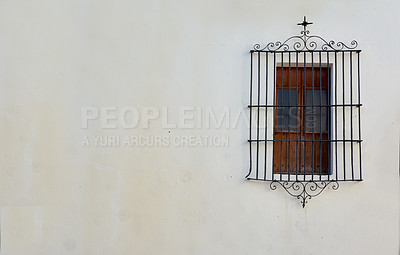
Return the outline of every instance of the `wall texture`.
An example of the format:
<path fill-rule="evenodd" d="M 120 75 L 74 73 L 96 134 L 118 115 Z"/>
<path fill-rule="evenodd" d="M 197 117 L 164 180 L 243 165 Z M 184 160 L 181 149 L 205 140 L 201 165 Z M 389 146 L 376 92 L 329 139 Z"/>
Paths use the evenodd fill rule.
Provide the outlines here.
<path fill-rule="evenodd" d="M 399 254 L 399 129 L 400 125 L 399 74 L 399 2 L 394 0 L 372 1 L 244 1 L 122 0 L 80 1 L 40 0 L 34 1 L 0 0 L 0 172 L 1 255 L 32 254 L 320 254 Z M 82 128 L 81 113 L 83 107 L 132 106 L 140 110 L 169 108 L 171 122 L 178 121 L 177 113 L 182 107 L 211 108 L 219 115 L 227 108 L 233 113 L 245 111 L 248 103 L 249 65 L 249 51 L 254 44 L 284 39 L 302 30 L 294 24 L 302 20 L 305 14 L 313 23 L 309 30 L 326 38 L 346 41 L 357 40 L 362 51 L 362 118 L 364 183 L 342 184 L 338 191 L 326 190 L 303 209 L 298 201 L 282 191 L 271 191 L 265 183 L 244 181 L 249 165 L 247 138 L 248 128 L 245 118 L 229 125 L 189 128 L 166 128 L 161 119 L 142 120 L 136 128 L 102 129 L 101 118 L 89 122 L 88 128 Z M 108 146 L 92 147 L 82 146 L 83 137 L 116 135 L 153 137 L 224 136 L 229 138 L 228 146 L 142 146 L 136 147 Z"/>

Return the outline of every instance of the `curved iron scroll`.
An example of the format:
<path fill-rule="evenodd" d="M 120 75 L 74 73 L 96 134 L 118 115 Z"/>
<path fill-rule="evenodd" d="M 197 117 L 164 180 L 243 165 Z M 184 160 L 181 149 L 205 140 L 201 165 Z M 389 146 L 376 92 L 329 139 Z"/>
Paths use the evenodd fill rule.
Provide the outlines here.
<path fill-rule="evenodd" d="M 303 23 L 297 24 L 303 26 L 304 28 L 300 33 L 300 35 L 295 35 L 290 37 L 283 42 L 278 41 L 274 42 L 270 42 L 263 47 L 259 44 L 255 44 L 253 48 L 256 51 L 269 51 L 273 52 L 280 51 L 318 51 L 328 51 L 355 50 L 358 45 L 357 41 L 354 40 L 350 42 L 350 46 L 341 41 L 337 42 L 330 40 L 331 41 L 326 40 L 320 36 L 316 35 L 310 35 L 310 31 L 306 29 L 307 25 L 313 23 L 307 23 L 305 17 Z"/>
<path fill-rule="evenodd" d="M 336 191 L 339 187 L 339 183 L 336 181 L 305 181 L 307 182 L 297 181 L 292 182 L 286 181 L 273 181 L 270 183 L 270 187 L 273 191 L 277 189 L 277 184 L 281 185 L 285 189 L 287 193 L 294 197 L 301 200 L 302 206 L 304 208 L 309 199 L 318 195 L 327 187 L 331 184 L 331 188 Z"/>

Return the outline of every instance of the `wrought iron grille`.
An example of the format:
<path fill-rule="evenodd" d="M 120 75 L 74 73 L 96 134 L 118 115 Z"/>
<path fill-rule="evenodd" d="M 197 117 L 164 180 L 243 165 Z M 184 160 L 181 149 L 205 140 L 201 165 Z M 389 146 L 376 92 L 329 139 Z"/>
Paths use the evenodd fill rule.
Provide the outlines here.
<path fill-rule="evenodd" d="M 263 47 L 257 43 L 251 51 L 250 103 L 248 107 L 250 112 L 250 132 L 248 141 L 250 145 L 250 169 L 246 179 L 251 180 L 268 181 L 273 191 L 280 185 L 291 195 L 300 199 L 303 206 L 313 197 L 318 195 L 329 186 L 336 191 L 341 181 L 362 181 L 361 137 L 360 100 L 360 54 L 361 50 L 357 49 L 358 43 L 354 40 L 348 45 L 342 42 L 328 41 L 319 36 L 311 35 L 307 28 L 309 24 L 304 16 L 304 21 L 297 25 L 302 25 L 303 29 L 299 35 L 292 36 L 283 42 L 270 42 Z"/>

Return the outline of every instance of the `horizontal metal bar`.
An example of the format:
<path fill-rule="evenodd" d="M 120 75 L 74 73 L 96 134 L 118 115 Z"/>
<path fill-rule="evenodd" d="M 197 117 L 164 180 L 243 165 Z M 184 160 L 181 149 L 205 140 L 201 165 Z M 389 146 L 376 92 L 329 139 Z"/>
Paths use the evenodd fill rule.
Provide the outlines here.
<path fill-rule="evenodd" d="M 274 108 L 283 107 L 320 107 L 360 107 L 363 105 L 361 104 L 330 104 L 328 105 L 248 105 L 249 108 L 267 107 L 276 107 Z"/>
<path fill-rule="evenodd" d="M 291 182 L 289 183 L 298 182 L 306 183 L 309 182 L 314 182 L 318 183 L 321 181 L 328 181 L 328 180 L 329 179 L 323 180 L 304 180 L 300 181 L 292 180 L 292 181 L 281 179 L 283 180 L 274 179 L 276 180 L 269 179 L 265 179 L 249 178 L 248 176 L 247 180 L 261 181 L 274 182 Z M 338 182 L 359 182 L 364 180 L 362 179 L 356 179 L 356 177 L 353 181 L 353 179 L 330 179 L 329 181 Z M 305 174 L 310 176 L 313 174 Z M 282 174 L 284 176 L 288 174 Z M 315 174 L 315 175 L 319 176 L 319 174 Z M 333 176 L 333 174 L 330 175 Z M 303 173 L 302 174 L 303 176 Z"/>
<path fill-rule="evenodd" d="M 359 53 L 362 51 L 360 50 L 335 50 L 331 49 L 333 50 L 302 50 L 298 51 L 294 50 L 289 50 L 285 51 L 285 50 L 280 51 L 276 51 L 260 50 L 250 50 L 250 53 L 256 53 L 260 52 L 271 53 L 299 53 L 303 52 L 310 53 L 317 52 L 315 53 L 322 52 L 329 52 L 333 53 L 338 52 L 352 52 Z"/>
<path fill-rule="evenodd" d="M 247 141 L 250 142 L 276 142 L 274 141 L 281 142 L 320 142 L 353 142 L 360 143 L 364 140 L 352 140 L 344 139 L 346 140 L 341 139 L 337 139 L 335 140 L 331 139 L 323 140 L 318 140 L 314 139 L 304 140 L 293 139 L 289 140 L 271 139 L 251 139 Z M 283 132 L 277 131 L 275 132 L 280 133 L 282 133 Z M 293 132 L 292 130 L 291 132 Z"/>

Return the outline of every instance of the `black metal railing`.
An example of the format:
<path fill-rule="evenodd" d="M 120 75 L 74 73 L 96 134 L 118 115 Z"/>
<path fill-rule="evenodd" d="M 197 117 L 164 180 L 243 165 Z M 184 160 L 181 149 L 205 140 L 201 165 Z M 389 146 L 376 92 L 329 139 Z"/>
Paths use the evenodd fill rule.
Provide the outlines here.
<path fill-rule="evenodd" d="M 250 169 L 246 179 L 268 181 L 274 191 L 279 183 L 288 193 L 300 199 L 304 207 L 309 199 L 319 194 L 329 185 L 336 190 L 342 181 L 362 181 L 361 127 L 360 74 L 360 50 L 356 49 L 358 44 L 354 40 L 348 46 L 342 42 L 327 41 L 319 36 L 310 35 L 306 27 L 309 23 L 303 20 L 304 29 L 299 36 L 293 36 L 282 42 L 269 43 L 263 48 L 257 43 L 251 51 L 251 65 L 249 109 L 250 113 L 250 130 L 249 134 L 250 152 Z"/>

